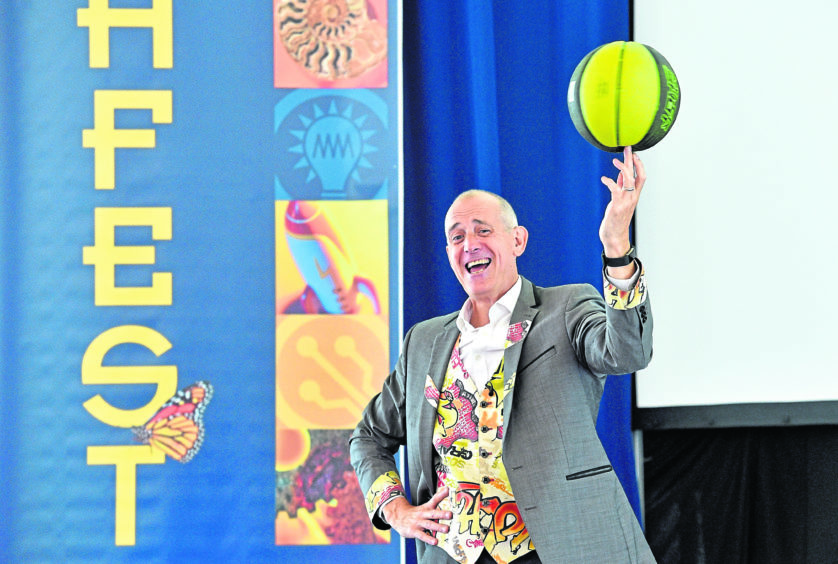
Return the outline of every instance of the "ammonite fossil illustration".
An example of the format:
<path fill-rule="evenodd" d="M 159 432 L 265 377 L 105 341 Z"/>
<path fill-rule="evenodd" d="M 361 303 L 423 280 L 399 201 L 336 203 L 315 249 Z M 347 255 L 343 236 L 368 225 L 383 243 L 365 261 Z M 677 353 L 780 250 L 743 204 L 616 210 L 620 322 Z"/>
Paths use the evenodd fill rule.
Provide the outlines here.
<path fill-rule="evenodd" d="M 387 40 L 386 29 L 375 17 L 374 12 L 366 0 L 286 0 L 278 5 L 278 27 L 279 35 L 289 54 L 304 68 L 316 77 L 332 80 L 359 76 L 376 65 L 387 56 Z"/>

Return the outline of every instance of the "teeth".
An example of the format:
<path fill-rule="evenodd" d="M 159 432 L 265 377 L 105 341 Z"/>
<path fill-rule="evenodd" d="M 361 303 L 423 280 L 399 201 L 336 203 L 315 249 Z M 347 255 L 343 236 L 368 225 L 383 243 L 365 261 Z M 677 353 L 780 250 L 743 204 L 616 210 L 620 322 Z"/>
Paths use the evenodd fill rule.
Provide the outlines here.
<path fill-rule="evenodd" d="M 477 266 L 484 265 L 488 265 L 490 261 L 488 258 L 482 258 L 484 259 L 480 259 L 466 263 L 466 268 L 469 270 Z"/>

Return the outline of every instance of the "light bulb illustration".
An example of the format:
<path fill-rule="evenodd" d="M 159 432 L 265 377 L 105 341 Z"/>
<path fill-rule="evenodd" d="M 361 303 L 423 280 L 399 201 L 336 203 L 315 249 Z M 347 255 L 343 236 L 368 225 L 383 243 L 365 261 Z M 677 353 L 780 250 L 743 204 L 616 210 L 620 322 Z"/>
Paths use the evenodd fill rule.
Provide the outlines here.
<path fill-rule="evenodd" d="M 352 119 L 353 105 L 350 105 L 340 114 L 333 100 L 326 114 L 318 106 L 314 104 L 314 119 L 300 114 L 300 120 L 305 125 L 305 130 L 292 130 L 291 134 L 301 139 L 302 143 L 289 149 L 292 152 L 301 152 L 304 156 L 296 163 L 295 168 L 310 166 L 311 170 L 307 182 L 311 181 L 316 175 L 320 180 L 323 188 L 322 195 L 324 199 L 344 198 L 346 181 L 350 176 L 357 181 L 361 181 L 357 168 L 373 168 L 364 155 L 378 150 L 364 142 L 374 132 L 361 129 L 366 119 L 365 115 Z"/>
<path fill-rule="evenodd" d="M 346 199 L 364 199 L 381 196 L 393 167 L 388 163 L 390 156 L 381 152 L 378 144 L 384 140 L 387 133 L 387 108 L 381 99 L 369 91 L 359 90 L 333 95 L 312 95 L 307 91 L 294 91 L 275 106 L 274 129 L 280 144 L 280 166 L 275 177 L 276 200 Z"/>

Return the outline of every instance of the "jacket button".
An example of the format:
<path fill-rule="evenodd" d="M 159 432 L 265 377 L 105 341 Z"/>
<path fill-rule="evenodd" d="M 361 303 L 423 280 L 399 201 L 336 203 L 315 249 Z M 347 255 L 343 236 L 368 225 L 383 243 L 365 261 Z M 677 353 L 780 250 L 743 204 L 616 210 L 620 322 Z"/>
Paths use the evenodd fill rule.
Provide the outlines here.
<path fill-rule="evenodd" d="M 485 484 L 489 484 L 491 480 L 490 479 L 488 476 L 484 476 L 482 479 L 482 482 Z"/>
<path fill-rule="evenodd" d="M 489 427 L 485 426 L 482 426 L 481 429 L 481 431 L 485 433 L 489 431 Z"/>

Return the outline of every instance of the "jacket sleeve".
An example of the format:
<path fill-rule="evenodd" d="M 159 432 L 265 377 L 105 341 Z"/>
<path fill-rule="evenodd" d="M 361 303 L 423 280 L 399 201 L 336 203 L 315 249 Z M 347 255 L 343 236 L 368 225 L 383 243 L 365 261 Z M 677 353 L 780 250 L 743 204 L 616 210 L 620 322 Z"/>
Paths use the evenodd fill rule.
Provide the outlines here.
<path fill-rule="evenodd" d="M 400 356 L 395 368 L 385 381 L 381 392 L 373 397 L 363 412 L 362 416 L 349 442 L 350 457 L 362 490 L 365 496 L 366 508 L 372 522 L 377 528 L 383 529 L 390 528 L 379 516 L 378 509 L 389 500 L 398 495 L 405 496 L 405 490 L 398 472 L 394 457 L 400 446 L 404 445 L 406 440 L 405 394 L 406 388 L 406 356 L 413 328 L 405 338 Z"/>
<path fill-rule="evenodd" d="M 652 355 L 652 332 L 653 326 L 650 302 L 646 290 L 645 275 L 642 271 L 634 288 L 628 292 L 619 291 L 605 281 L 605 299 L 590 285 L 579 285 L 577 291 L 572 293 L 567 303 L 565 319 L 568 333 L 579 361 L 591 371 L 600 375 L 629 373 L 645 368 L 650 362 Z"/>

